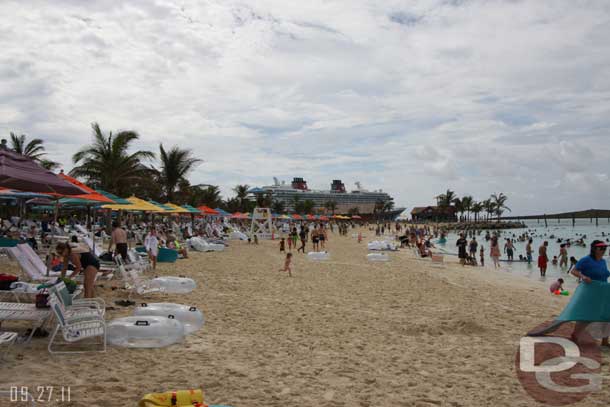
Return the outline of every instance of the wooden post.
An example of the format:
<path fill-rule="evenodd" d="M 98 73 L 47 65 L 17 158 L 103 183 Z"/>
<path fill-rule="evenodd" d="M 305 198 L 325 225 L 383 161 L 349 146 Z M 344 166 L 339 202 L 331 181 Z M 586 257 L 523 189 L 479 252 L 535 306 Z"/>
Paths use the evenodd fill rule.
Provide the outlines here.
<path fill-rule="evenodd" d="M 572 226 L 575 227 L 575 216 L 573 213 L 572 218 Z"/>
<path fill-rule="evenodd" d="M 598 217 L 596 217 L 596 228 L 599 224 L 598 221 Z"/>
<path fill-rule="evenodd" d="M 544 214 L 544 219 L 545 227 L 548 227 L 548 224 L 546 214 Z"/>

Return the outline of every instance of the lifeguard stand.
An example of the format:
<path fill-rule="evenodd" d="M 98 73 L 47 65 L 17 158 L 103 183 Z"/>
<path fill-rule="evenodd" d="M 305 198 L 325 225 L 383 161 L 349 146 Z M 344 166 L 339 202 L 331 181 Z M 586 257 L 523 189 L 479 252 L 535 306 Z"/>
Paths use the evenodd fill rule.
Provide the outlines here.
<path fill-rule="evenodd" d="M 259 239 L 272 239 L 274 231 L 272 220 L 272 216 L 271 212 L 269 208 L 258 208 L 258 207 L 254 209 L 252 219 L 250 234 L 252 236 L 257 235 Z"/>

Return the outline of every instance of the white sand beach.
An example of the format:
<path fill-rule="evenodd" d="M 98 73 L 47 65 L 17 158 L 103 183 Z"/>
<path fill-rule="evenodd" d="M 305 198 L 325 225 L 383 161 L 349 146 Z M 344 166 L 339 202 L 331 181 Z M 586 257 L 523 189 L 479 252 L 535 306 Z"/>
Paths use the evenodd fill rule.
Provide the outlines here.
<path fill-rule="evenodd" d="M 159 349 L 129 349 L 110 347 L 107 353 L 49 356 L 46 338 L 34 339 L 30 347 L 16 347 L 18 355 L 11 354 L 0 370 L 0 382 L 5 386 L 70 386 L 72 402 L 57 405 L 98 407 L 133 406 L 145 393 L 203 386 L 207 403 L 223 403 L 235 406 L 531 406 L 536 403 L 524 392 L 515 374 L 515 354 L 520 337 L 531 328 L 551 318 L 561 310 L 568 299 L 548 295 L 546 284 L 481 268 L 465 268 L 451 263 L 440 269 L 413 257 L 407 249 L 392 254 L 390 263 L 366 262 L 366 246 L 351 238 L 331 235 L 332 261 L 314 263 L 295 253 L 293 279 L 277 271 L 283 260 L 276 241 L 263 241 L 257 246 L 234 240 L 224 253 L 192 253 L 192 257 L 172 265 L 161 264 L 155 275 L 184 275 L 197 279 L 198 289 L 189 295 L 149 295 L 136 298 L 136 302 L 173 302 L 194 305 L 205 311 L 206 326 L 186 339 L 185 343 Z M 111 282 L 97 292 L 110 303 L 127 296 L 123 290 L 110 290 Z M 578 405 L 596 405 L 609 397 L 607 388 Z M 108 311 L 107 319 L 130 314 L 129 308 Z"/>

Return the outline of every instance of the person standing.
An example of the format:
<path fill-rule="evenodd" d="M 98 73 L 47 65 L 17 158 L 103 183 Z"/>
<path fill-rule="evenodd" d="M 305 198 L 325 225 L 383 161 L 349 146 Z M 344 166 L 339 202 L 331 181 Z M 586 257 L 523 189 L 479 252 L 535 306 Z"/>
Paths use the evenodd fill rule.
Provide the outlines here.
<path fill-rule="evenodd" d="M 95 298 L 95 281 L 96 275 L 100 270 L 100 264 L 99 260 L 94 254 L 79 247 L 72 248 L 71 243 L 59 243 L 56 247 L 56 253 L 62 261 L 61 276 L 62 278 L 66 276 L 69 264 L 73 264 L 74 270 L 68 277 L 72 279 L 82 272 L 84 275 L 84 298 Z"/>
<path fill-rule="evenodd" d="M 528 264 L 531 264 L 532 260 L 532 255 L 533 251 L 532 246 L 533 241 L 530 237 L 526 246 L 526 252 L 527 260 Z"/>
<path fill-rule="evenodd" d="M 120 221 L 116 221 L 112 222 L 113 230 L 111 234 L 111 239 L 108 248 L 109 253 L 113 245 L 115 246 L 115 257 L 117 254 L 121 255 L 123 261 L 126 262 L 127 260 L 127 253 L 128 249 L 127 240 L 127 233 L 121 226 Z"/>
<path fill-rule="evenodd" d="M 606 282 L 610 276 L 606 261 L 603 258 L 607 248 L 607 244 L 599 240 L 595 240 L 591 243 L 590 250 L 590 254 L 579 260 L 572 271 L 572 275 L 579 278 L 585 284 L 589 284 L 593 281 Z M 579 342 L 581 335 L 588 325 L 588 322 L 577 322 L 572 335 L 572 340 L 577 343 Z M 609 346 L 607 335 L 602 340 L 602 346 Z M 606 327 L 606 332 L 609 330 Z"/>
<path fill-rule="evenodd" d="M 507 237 L 504 249 L 507 255 L 507 259 L 510 261 L 513 261 L 514 253 L 514 246 L 511 239 Z"/>
<path fill-rule="evenodd" d="M 468 244 L 468 242 L 465 237 L 463 233 L 460 233 L 459 238 L 456 243 L 456 245 L 458 248 L 458 255 L 460 263 L 463 267 L 465 265 L 467 257 L 467 250 L 466 248 Z"/>
<path fill-rule="evenodd" d="M 560 250 L 559 255 L 560 259 L 559 263 L 560 267 L 567 267 L 568 263 L 568 252 L 566 246 L 566 244 L 561 244 L 560 246 Z"/>
<path fill-rule="evenodd" d="M 471 257 L 476 259 L 478 243 L 476 240 L 476 237 L 473 236 L 469 244 L 469 252 Z"/>
<path fill-rule="evenodd" d="M 544 241 L 544 243 L 539 247 L 538 254 L 538 266 L 540 270 L 540 274 L 543 278 L 546 274 L 546 272 L 548 264 L 548 254 L 547 256 L 548 241 Z"/>
<path fill-rule="evenodd" d="M 500 255 L 501 255 L 498 241 L 498 237 L 495 235 L 491 238 L 490 243 L 490 256 L 492 259 L 495 268 L 499 268 L 500 266 L 499 261 Z"/>
<path fill-rule="evenodd" d="M 151 227 L 147 236 L 144 241 L 144 245 L 148 254 L 152 264 L 153 270 L 156 269 L 156 265 L 159 248 L 159 241 L 157 237 L 156 231 L 154 227 Z"/>
<path fill-rule="evenodd" d="M 299 235 L 301 243 L 301 247 L 298 248 L 297 252 L 302 251 L 304 255 L 305 251 L 305 247 L 307 236 L 307 234 L 304 227 L 302 225 L 301 228 Z"/>

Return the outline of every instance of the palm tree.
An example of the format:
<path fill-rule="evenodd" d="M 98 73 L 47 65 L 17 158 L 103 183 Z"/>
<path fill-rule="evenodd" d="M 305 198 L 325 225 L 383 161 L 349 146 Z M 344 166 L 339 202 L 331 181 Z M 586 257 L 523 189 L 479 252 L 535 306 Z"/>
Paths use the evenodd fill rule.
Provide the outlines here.
<path fill-rule="evenodd" d="M 334 216 L 337 205 L 336 201 L 332 200 L 328 200 L 324 205 L 327 210 L 331 211 L 332 215 Z"/>
<path fill-rule="evenodd" d="M 247 211 L 246 204 L 246 199 L 250 188 L 248 184 L 244 184 L 242 185 L 238 185 L 232 189 L 236 193 L 236 197 L 239 203 L 239 210 L 243 211 Z"/>
<path fill-rule="evenodd" d="M 471 206 L 471 210 L 474 215 L 474 221 L 476 222 L 478 219 L 478 214 L 484 209 L 483 207 L 483 203 L 479 202 L 474 202 Z"/>
<path fill-rule="evenodd" d="M 275 200 L 272 203 L 271 207 L 273 213 L 281 214 L 285 212 L 285 205 L 283 201 Z"/>
<path fill-rule="evenodd" d="M 147 151 L 137 151 L 133 153 L 128 152 L 131 144 L 140 137 L 135 131 L 121 131 L 115 135 L 111 132 L 105 137 L 97 123 L 92 123 L 93 135 L 93 143 L 84 147 L 72 156 L 73 162 L 78 165 L 69 172 L 71 176 L 85 178 L 89 184 L 97 188 L 101 188 L 123 197 L 131 193 L 133 184 L 141 177 L 151 176 L 151 169 L 142 164 L 143 160 L 154 158 L 154 153 Z"/>
<path fill-rule="evenodd" d="M 44 158 L 46 154 L 42 139 L 35 138 L 26 143 L 27 136 L 24 134 L 18 136 L 11 132 L 10 134 L 11 146 L 13 150 L 19 154 L 30 158 L 36 161 L 48 170 L 52 170 L 58 167 L 60 164 Z"/>
<path fill-rule="evenodd" d="M 464 211 L 467 213 L 466 220 L 470 220 L 470 212 L 471 212 L 474 201 L 473 197 L 471 196 L 463 196 L 461 200 Z"/>
<path fill-rule="evenodd" d="M 505 205 L 507 200 L 508 200 L 508 197 L 502 193 L 498 193 L 500 194 L 492 194 L 491 197 L 490 197 L 494 204 L 494 213 L 496 214 L 498 222 L 499 222 L 501 216 L 507 209 L 510 213 L 511 209 Z"/>
<path fill-rule="evenodd" d="M 484 209 L 487 214 L 487 220 L 488 222 L 492 214 L 493 214 L 495 210 L 495 203 L 490 199 L 486 199 L 486 200 L 482 202 L 483 206 Z"/>
<path fill-rule="evenodd" d="M 197 185 L 195 186 L 191 186 L 191 193 L 190 204 L 194 206 L 205 205 L 212 208 L 216 208 L 222 205 L 222 201 L 219 186 L 213 185 L 207 185 L 204 189 L 202 185 Z"/>
<path fill-rule="evenodd" d="M 192 151 L 188 149 L 181 149 L 177 146 L 172 147 L 170 151 L 166 151 L 161 143 L 159 147 L 159 159 L 160 163 L 159 180 L 163 187 L 166 197 L 168 201 L 173 201 L 176 188 L 181 180 L 185 180 L 188 173 L 192 171 L 196 165 L 202 162 L 202 160 L 194 157 Z"/>
<path fill-rule="evenodd" d="M 453 202 L 456 197 L 455 192 L 448 189 L 447 189 L 446 193 L 439 195 L 436 197 L 437 201 L 437 206 L 442 207 L 449 207 Z"/>
<path fill-rule="evenodd" d="M 461 222 L 463 218 L 463 214 L 465 210 L 463 202 L 460 198 L 456 197 L 457 198 L 454 198 L 452 202 L 455 208 L 456 212 L 460 214 L 459 219 Z"/>

